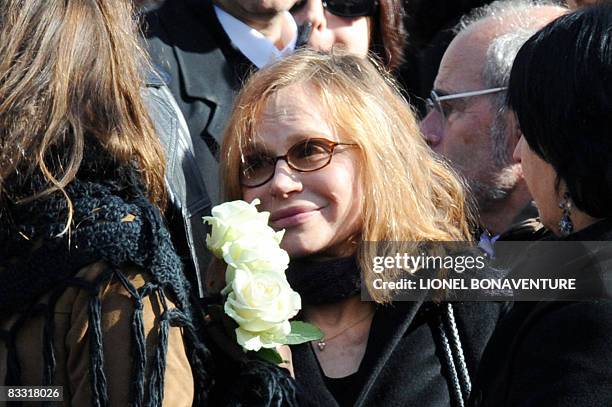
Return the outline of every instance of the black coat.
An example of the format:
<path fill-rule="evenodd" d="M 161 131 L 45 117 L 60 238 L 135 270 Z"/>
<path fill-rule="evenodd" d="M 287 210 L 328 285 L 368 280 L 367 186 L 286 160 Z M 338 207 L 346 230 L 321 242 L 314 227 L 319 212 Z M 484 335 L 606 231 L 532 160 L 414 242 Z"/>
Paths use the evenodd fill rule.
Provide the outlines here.
<path fill-rule="evenodd" d="M 365 354 L 360 367 L 361 377 L 348 392 L 353 392 L 356 406 L 413 406 L 426 407 L 455 405 L 452 382 L 445 360 L 445 354 L 437 332 L 439 325 L 439 309 L 430 303 L 416 302 L 397 302 L 390 306 L 379 306 L 373 320 Z M 474 374 L 482 353 L 500 315 L 502 307 L 501 303 L 454 303 L 453 307 L 468 371 Z M 338 404 L 324 383 L 323 375 L 310 344 L 291 346 L 293 362 L 301 404 L 317 406 L 337 406 Z"/>
<path fill-rule="evenodd" d="M 527 406 L 612 406 L 612 304 L 610 286 L 612 279 L 612 249 L 607 241 L 612 240 L 612 220 L 604 220 L 568 237 L 562 253 L 554 251 L 555 258 L 551 258 L 549 253 L 541 253 L 517 268 L 517 272 L 527 277 L 525 270 L 534 270 L 533 264 L 540 270 L 555 263 L 554 270 L 567 276 L 574 276 L 585 281 L 598 281 L 602 283 L 596 293 L 591 290 L 593 300 L 579 301 L 516 302 L 513 308 L 500 322 L 485 352 L 469 405 L 474 406 L 516 407 Z M 597 241 L 599 249 L 586 252 L 579 241 Z M 560 263 L 559 256 L 564 258 Z"/>
<path fill-rule="evenodd" d="M 145 17 L 144 30 L 150 55 L 155 66 L 167 83 L 186 121 L 191 140 L 186 148 L 190 150 L 189 157 L 179 154 L 169 153 L 168 171 L 182 171 L 187 182 L 191 181 L 191 185 L 171 185 L 171 190 L 176 189 L 187 204 L 183 209 L 171 204 L 165 215 L 176 250 L 184 260 L 187 275 L 193 286 L 199 285 L 194 263 L 199 263 L 200 274 L 205 270 L 210 259 L 204 249 L 204 234 L 190 236 L 185 228 L 190 222 L 193 230 L 198 230 L 193 225 L 200 222 L 202 217 L 208 215 L 212 206 L 220 203 L 219 168 L 219 152 L 225 127 L 232 109 L 235 96 L 248 72 L 252 69 L 252 64 L 239 50 L 235 49 L 217 18 L 211 0 L 167 0 L 162 7 L 148 13 Z M 164 147 L 169 151 L 177 150 L 178 146 L 170 144 Z M 193 162 L 197 166 L 195 178 L 190 167 Z M 176 145 L 181 140 L 173 140 Z"/>
<path fill-rule="evenodd" d="M 169 75 L 168 84 L 186 120 L 193 142 L 195 157 L 213 205 L 219 203 L 218 156 L 224 129 L 232 109 L 234 99 L 244 79 L 253 66 L 249 60 L 238 50 L 232 44 L 217 18 L 211 0 L 172 0 L 165 2 L 161 8 L 147 14 L 145 20 L 145 34 L 150 55 L 156 67 Z"/>

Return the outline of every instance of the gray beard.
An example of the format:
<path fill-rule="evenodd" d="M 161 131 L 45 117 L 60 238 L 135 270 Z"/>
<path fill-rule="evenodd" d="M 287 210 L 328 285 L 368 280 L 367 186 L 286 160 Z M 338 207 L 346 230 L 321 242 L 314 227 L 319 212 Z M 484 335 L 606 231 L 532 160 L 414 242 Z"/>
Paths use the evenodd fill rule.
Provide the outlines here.
<path fill-rule="evenodd" d="M 503 114 L 499 113 L 491 126 L 490 132 L 493 142 L 493 148 L 491 161 L 485 170 L 490 174 L 496 174 L 487 181 L 469 180 L 468 183 L 475 199 L 481 212 L 488 212 L 495 205 L 508 198 L 518 182 L 521 179 L 520 174 L 519 165 L 513 162 L 512 154 L 507 145 L 507 128 Z"/>
<path fill-rule="evenodd" d="M 492 179 L 490 183 L 478 181 L 469 181 L 468 184 L 481 212 L 487 212 L 495 205 L 506 199 L 514 189 L 520 178 L 519 172 L 516 164 L 504 167 L 498 172 L 497 176 Z"/>

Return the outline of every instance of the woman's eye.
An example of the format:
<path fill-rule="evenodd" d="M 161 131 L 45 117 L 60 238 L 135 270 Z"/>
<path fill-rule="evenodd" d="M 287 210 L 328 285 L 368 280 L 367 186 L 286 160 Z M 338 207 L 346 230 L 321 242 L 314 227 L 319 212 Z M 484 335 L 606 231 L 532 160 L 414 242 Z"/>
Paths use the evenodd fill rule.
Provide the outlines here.
<path fill-rule="evenodd" d="M 306 142 L 297 149 L 296 154 L 298 158 L 310 158 L 315 157 L 319 155 L 324 155 L 328 154 L 326 147 L 316 143 L 312 142 Z"/>
<path fill-rule="evenodd" d="M 244 161 L 244 165 L 245 171 L 255 171 L 264 167 L 268 165 L 269 161 L 270 161 L 268 157 L 262 155 L 259 155 L 255 156 L 247 157 Z"/>

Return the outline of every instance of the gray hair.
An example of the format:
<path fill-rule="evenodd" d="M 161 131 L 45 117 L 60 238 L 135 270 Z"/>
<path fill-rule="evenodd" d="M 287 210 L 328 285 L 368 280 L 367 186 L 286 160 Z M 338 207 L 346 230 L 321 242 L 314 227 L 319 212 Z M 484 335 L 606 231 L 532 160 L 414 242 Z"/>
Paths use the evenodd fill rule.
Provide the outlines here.
<path fill-rule="evenodd" d="M 502 87 L 507 86 L 513 62 L 520 48 L 541 26 L 536 18 L 529 13 L 535 8 L 550 6 L 560 6 L 560 2 L 552 0 L 499 0 L 492 3 L 476 9 L 463 17 L 454 29 L 456 33 L 468 29 L 477 23 L 490 18 L 494 19 L 507 26 L 506 32 L 494 38 L 489 45 L 487 50 L 482 74 L 484 82 L 487 87 Z"/>
<path fill-rule="evenodd" d="M 513 62 L 522 45 L 542 27 L 537 18 L 531 15 L 534 8 L 548 7 L 553 6 L 563 7 L 563 2 L 552 0 L 499 0 L 478 8 L 463 16 L 460 21 L 453 29 L 456 34 L 471 28 L 476 24 L 486 19 L 494 19 L 506 27 L 503 33 L 492 39 L 486 51 L 482 75 L 484 85 L 488 88 L 507 87 Z M 504 145 L 505 140 L 503 128 L 497 128 L 493 135 L 497 139 L 493 140 L 495 148 L 495 160 L 500 163 L 510 163 L 511 159 Z M 506 92 L 501 92 L 492 96 L 492 107 L 496 114 L 495 127 L 504 127 L 505 125 L 501 117 L 506 110 Z"/>

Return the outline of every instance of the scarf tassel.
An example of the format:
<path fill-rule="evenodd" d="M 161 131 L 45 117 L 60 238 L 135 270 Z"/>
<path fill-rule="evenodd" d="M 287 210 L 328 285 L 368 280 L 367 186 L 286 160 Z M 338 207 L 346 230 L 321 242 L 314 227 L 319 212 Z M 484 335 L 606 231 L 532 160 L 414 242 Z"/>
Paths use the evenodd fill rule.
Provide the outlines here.
<path fill-rule="evenodd" d="M 104 371 L 104 361 L 101 322 L 101 302 L 96 292 L 90 299 L 89 304 L 89 326 L 88 330 L 89 334 L 90 364 L 90 377 L 92 385 L 92 404 L 96 407 L 104 407 L 108 405 L 107 383 Z"/>
<path fill-rule="evenodd" d="M 144 406 L 144 401 L 145 380 L 146 358 L 146 343 L 144 331 L 143 312 L 143 299 L 147 294 L 147 286 L 140 293 L 119 269 L 115 269 L 114 274 L 131 296 L 135 303 L 135 310 L 132 319 L 131 330 L 133 369 L 133 378 L 131 392 L 131 404 L 134 406 Z"/>
<path fill-rule="evenodd" d="M 157 347 L 152 369 L 152 375 L 149 384 L 149 393 L 150 395 L 149 406 L 161 406 L 164 395 L 164 381 L 166 361 L 166 357 L 168 345 L 168 336 L 170 324 L 169 315 L 165 296 L 162 290 L 156 290 L 163 308 L 163 312 L 160 318 L 159 335 L 159 341 Z"/>

